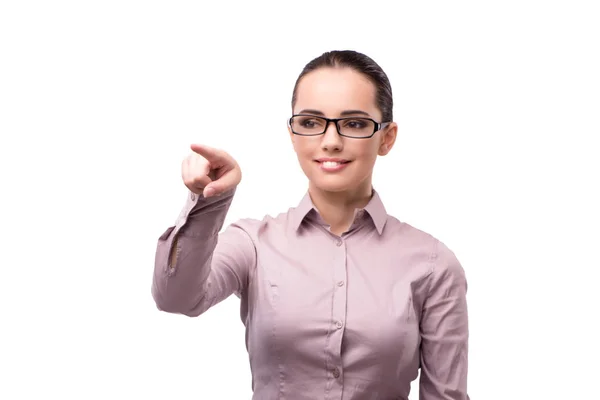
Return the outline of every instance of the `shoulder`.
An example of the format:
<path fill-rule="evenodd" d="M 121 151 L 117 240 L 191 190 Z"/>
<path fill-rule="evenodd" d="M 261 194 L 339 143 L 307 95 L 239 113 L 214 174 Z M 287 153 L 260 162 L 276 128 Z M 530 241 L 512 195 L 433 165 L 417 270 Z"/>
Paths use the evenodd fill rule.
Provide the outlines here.
<path fill-rule="evenodd" d="M 442 240 L 430 233 L 405 222 L 403 222 L 392 216 L 389 215 L 386 223 L 385 234 L 394 245 L 417 250 L 427 256 L 429 262 L 428 273 L 433 274 L 445 275 L 449 274 L 464 277 L 465 272 L 454 251 L 449 248 Z"/>
<path fill-rule="evenodd" d="M 392 244 L 407 249 L 420 249 L 432 255 L 439 250 L 439 245 L 441 242 L 433 235 L 406 222 L 401 221 L 392 216 L 388 215 L 383 235 L 383 239 Z"/>
<path fill-rule="evenodd" d="M 467 287 L 466 273 L 461 263 L 453 250 L 452 250 L 442 241 L 432 236 L 433 239 L 430 260 L 430 269 L 429 273 L 430 279 L 430 290 L 436 287 L 445 288 L 445 292 L 449 293 L 459 288 L 466 293 Z"/>
<path fill-rule="evenodd" d="M 290 208 L 286 211 L 275 214 L 267 214 L 260 218 L 255 218 L 247 217 L 238 219 L 230 224 L 231 227 L 242 229 L 250 236 L 254 238 L 267 231 L 276 231 L 281 232 L 281 230 L 287 228 L 292 222 L 293 224 L 292 212 L 295 208 Z"/>

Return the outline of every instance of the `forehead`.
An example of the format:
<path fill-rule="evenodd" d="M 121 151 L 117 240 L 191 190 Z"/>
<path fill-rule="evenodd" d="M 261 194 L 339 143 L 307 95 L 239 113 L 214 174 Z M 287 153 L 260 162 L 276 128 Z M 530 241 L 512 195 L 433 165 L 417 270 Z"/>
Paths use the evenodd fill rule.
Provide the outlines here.
<path fill-rule="evenodd" d="M 334 116 L 345 110 L 362 110 L 374 116 L 379 116 L 379 112 L 375 100 L 376 90 L 374 84 L 364 75 L 350 68 L 320 68 L 305 75 L 298 84 L 294 113 L 304 109 L 315 109 L 321 111 L 329 116 Z"/>

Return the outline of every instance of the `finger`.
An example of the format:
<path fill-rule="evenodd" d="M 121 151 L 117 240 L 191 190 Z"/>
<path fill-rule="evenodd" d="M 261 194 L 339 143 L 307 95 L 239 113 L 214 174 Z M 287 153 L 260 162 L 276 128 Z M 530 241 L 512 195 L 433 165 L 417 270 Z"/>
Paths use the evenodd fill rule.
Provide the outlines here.
<path fill-rule="evenodd" d="M 208 176 L 204 175 L 200 176 L 197 176 L 192 179 L 191 184 L 195 187 L 199 189 L 202 189 L 206 187 L 212 182 L 213 182 Z"/>
<path fill-rule="evenodd" d="M 200 155 L 210 162 L 213 163 L 222 161 L 224 157 L 223 153 L 221 150 L 208 146 L 200 144 L 192 144 L 190 146 L 191 150 Z"/>
<path fill-rule="evenodd" d="M 197 156 L 193 157 L 186 157 L 182 164 L 182 177 L 185 185 L 191 190 L 195 192 L 201 192 L 203 188 L 213 180 L 208 173 L 210 170 L 207 161 L 200 157 Z"/>
<path fill-rule="evenodd" d="M 213 195 L 218 195 L 223 193 L 237 186 L 241 179 L 241 173 L 239 168 L 234 168 L 224 174 L 218 179 L 206 185 L 204 189 L 204 193 L 205 197 L 209 197 Z"/>
<path fill-rule="evenodd" d="M 191 158 L 187 157 L 182 161 L 181 170 L 181 176 L 184 183 L 186 187 L 187 187 L 191 190 L 194 191 L 192 171 L 191 166 L 190 159 Z"/>

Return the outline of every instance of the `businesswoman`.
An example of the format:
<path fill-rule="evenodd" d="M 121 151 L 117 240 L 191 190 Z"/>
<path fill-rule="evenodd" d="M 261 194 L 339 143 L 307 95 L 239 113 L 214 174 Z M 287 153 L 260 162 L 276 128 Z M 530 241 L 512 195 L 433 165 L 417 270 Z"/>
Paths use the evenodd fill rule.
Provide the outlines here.
<path fill-rule="evenodd" d="M 182 178 L 190 193 L 175 226 L 169 227 L 158 240 L 152 290 L 157 307 L 166 312 L 198 316 L 232 294 L 239 296 L 250 362 L 254 399 L 324 399 L 369 400 L 408 399 L 411 381 L 420 373 L 420 400 L 467 400 L 468 326 L 466 295 L 467 286 L 464 270 L 452 251 L 435 237 L 389 215 L 371 181 L 376 158 L 387 155 L 393 147 L 398 129 L 392 114 L 393 103 L 390 83 L 384 71 L 369 56 L 353 51 L 331 51 L 309 62 L 298 77 L 292 96 L 292 113 L 287 127 L 298 161 L 310 184 L 298 204 L 281 213 L 258 220 L 241 219 L 221 230 L 242 175 L 240 167 L 227 152 L 199 144 L 191 145 L 192 152 L 182 163 Z M 261 190 L 261 195 L 276 194 L 277 186 Z"/>

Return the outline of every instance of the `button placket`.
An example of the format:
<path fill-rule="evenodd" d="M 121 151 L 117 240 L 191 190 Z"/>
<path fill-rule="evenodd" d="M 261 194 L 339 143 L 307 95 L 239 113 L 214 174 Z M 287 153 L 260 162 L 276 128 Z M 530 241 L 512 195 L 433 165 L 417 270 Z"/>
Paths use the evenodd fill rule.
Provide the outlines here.
<path fill-rule="evenodd" d="M 341 352 L 344 329 L 346 319 L 347 297 L 347 291 L 342 289 L 346 285 L 347 273 L 346 261 L 347 261 L 346 249 L 347 243 L 343 239 L 338 237 L 334 240 L 335 248 L 335 252 L 332 288 L 333 292 L 333 299 L 331 319 L 331 328 L 330 339 L 327 348 L 329 355 L 328 367 L 332 377 L 335 379 L 332 389 L 337 386 L 336 390 L 341 390 L 342 382 L 339 380 L 342 375 L 342 357 Z"/>

